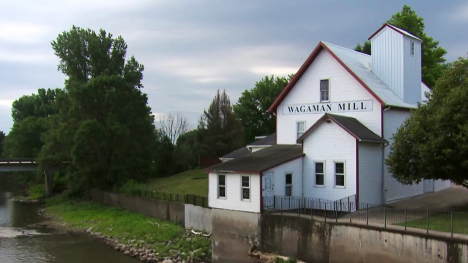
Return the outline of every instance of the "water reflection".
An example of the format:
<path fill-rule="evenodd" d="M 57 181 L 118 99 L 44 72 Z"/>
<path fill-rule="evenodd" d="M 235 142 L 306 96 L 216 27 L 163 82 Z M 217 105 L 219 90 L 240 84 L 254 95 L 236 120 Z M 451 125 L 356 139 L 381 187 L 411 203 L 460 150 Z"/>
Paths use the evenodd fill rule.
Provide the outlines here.
<path fill-rule="evenodd" d="M 49 263 L 53 262 L 80 263 L 84 262 L 89 263 L 113 262 L 120 263 L 135 263 L 140 261 L 125 256 L 102 243 L 86 236 L 80 235 L 55 235 L 36 229 L 45 234 L 26 236 L 21 233 L 36 232 L 27 227 L 42 220 L 37 211 L 40 207 L 40 203 L 25 203 L 13 201 L 10 198 L 14 195 L 10 192 L 0 190 L 0 263 L 24 262 L 33 263 Z M 3 184 L 2 179 L 0 176 L 0 184 Z M 1 188 L 5 189 L 4 183 Z"/>

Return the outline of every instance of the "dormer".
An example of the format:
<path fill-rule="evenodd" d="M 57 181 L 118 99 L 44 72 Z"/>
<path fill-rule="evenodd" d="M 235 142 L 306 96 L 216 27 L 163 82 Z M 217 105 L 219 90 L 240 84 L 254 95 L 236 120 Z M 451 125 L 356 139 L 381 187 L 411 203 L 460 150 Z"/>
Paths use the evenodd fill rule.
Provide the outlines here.
<path fill-rule="evenodd" d="M 406 103 L 415 104 L 421 101 L 421 82 L 422 78 L 421 67 L 421 48 L 422 40 L 415 36 L 397 27 L 386 23 L 369 38 L 372 44 L 371 48 L 372 60 L 371 68 L 374 74 L 379 78 L 399 97 Z"/>

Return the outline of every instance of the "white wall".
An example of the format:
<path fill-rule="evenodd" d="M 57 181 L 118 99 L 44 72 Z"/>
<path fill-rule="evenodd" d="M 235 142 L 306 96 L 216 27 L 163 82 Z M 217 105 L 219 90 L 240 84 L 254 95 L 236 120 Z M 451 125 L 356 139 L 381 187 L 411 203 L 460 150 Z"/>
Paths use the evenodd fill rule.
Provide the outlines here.
<path fill-rule="evenodd" d="M 383 144 L 377 143 L 364 142 L 360 142 L 359 145 L 359 203 L 378 204 L 382 204 L 383 200 L 383 187 L 382 164 L 383 166 L 382 157 L 382 150 Z"/>
<path fill-rule="evenodd" d="M 356 139 L 350 135 L 335 123 L 331 122 L 322 124 L 313 131 L 305 140 L 303 144 L 304 152 L 304 196 L 313 198 L 317 198 L 331 200 L 336 200 L 356 194 Z M 345 188 L 336 188 L 334 174 L 335 170 L 334 161 L 345 161 Z M 325 161 L 325 187 L 315 186 L 315 161 Z"/>
<path fill-rule="evenodd" d="M 421 43 L 412 39 L 408 37 L 404 37 L 404 45 L 403 49 L 404 55 L 404 85 L 403 83 L 404 91 L 404 101 L 410 103 L 416 103 L 421 101 L 421 88 L 422 72 L 421 65 L 422 61 L 421 56 Z M 411 42 L 415 43 L 414 44 L 414 54 L 412 57 L 410 53 L 411 47 Z"/>
<path fill-rule="evenodd" d="M 250 188 L 250 201 L 241 200 L 241 174 L 230 173 L 226 173 L 226 198 L 224 199 L 218 198 L 218 173 L 209 173 L 209 190 L 208 197 L 209 201 L 209 206 L 214 208 L 243 211 L 252 212 L 260 212 L 260 176 L 257 174 L 249 174 L 251 183 Z"/>
<path fill-rule="evenodd" d="M 302 196 L 303 179 L 302 178 L 303 174 L 302 172 L 303 162 L 303 158 L 299 158 L 294 160 L 276 167 L 265 172 L 266 173 L 272 172 L 274 177 L 274 195 L 285 196 L 286 187 L 285 186 L 285 182 L 286 173 L 292 173 L 292 196 L 297 197 Z"/>
<path fill-rule="evenodd" d="M 372 72 L 378 77 L 399 97 L 403 99 L 404 93 L 404 83 L 403 66 L 404 62 L 403 57 L 403 36 L 392 29 L 386 27 L 371 39 L 372 47 L 371 45 L 372 61 Z"/>
<path fill-rule="evenodd" d="M 448 188 L 452 186 L 452 182 L 448 180 L 435 180 L 434 183 L 434 190 L 435 192 Z"/>
<path fill-rule="evenodd" d="M 320 93 L 319 91 L 321 79 L 330 79 L 330 102 L 339 102 L 361 100 L 371 100 L 373 104 L 373 111 L 363 112 L 356 112 L 342 113 L 342 115 L 356 118 L 371 130 L 380 136 L 381 132 L 381 105 L 373 96 L 332 57 L 328 51 L 323 50 L 317 57 L 279 106 L 277 109 L 277 144 L 296 144 L 297 137 L 296 124 L 297 121 L 306 121 L 306 129 L 310 128 L 323 114 L 322 113 L 314 114 L 283 115 L 282 110 L 283 106 L 287 105 L 307 103 L 320 103 Z"/>
<path fill-rule="evenodd" d="M 398 182 L 395 178 L 394 179 L 385 164 L 384 175 L 384 188 L 385 190 L 384 195 L 386 202 L 392 201 L 400 199 L 406 198 L 417 195 L 423 194 L 423 183 L 410 185 L 403 185 Z M 406 110 L 391 109 L 384 112 L 384 137 L 390 144 L 384 150 L 384 156 L 386 160 L 390 152 L 391 145 L 393 143 L 392 136 L 402 124 L 406 118 L 410 116 L 410 112 Z"/>

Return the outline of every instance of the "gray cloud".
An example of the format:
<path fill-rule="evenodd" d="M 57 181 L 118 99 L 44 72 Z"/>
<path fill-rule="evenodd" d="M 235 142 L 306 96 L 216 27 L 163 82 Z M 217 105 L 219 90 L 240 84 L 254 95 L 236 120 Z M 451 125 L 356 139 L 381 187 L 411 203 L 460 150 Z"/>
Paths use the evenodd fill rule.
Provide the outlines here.
<path fill-rule="evenodd" d="M 468 5 L 463 1 L 344 1 L 120 1 L 109 0 L 100 1 L 10 1 L 3 3 L 0 12 L 0 130 L 8 131 L 12 125 L 10 103 L 24 94 L 31 94 L 41 87 L 48 88 L 63 87 L 64 75 L 57 71 L 58 60 L 54 55 L 49 43 L 60 33 L 70 29 L 72 25 L 98 30 L 102 28 L 116 35 L 122 35 L 129 45 L 128 56 L 134 55 L 140 63 L 145 65 L 144 88 L 156 118 L 162 114 L 178 110 L 185 114 L 194 128 L 204 108 L 208 107 L 217 89 L 226 89 L 233 104 L 245 89 L 249 89 L 265 75 L 287 75 L 295 72 L 320 40 L 351 48 L 367 39 L 379 26 L 406 3 L 413 7 L 425 20 L 427 33 L 437 39 L 448 52 L 447 59 L 451 61 L 466 55 L 468 35 L 462 34 L 468 22 Z"/>

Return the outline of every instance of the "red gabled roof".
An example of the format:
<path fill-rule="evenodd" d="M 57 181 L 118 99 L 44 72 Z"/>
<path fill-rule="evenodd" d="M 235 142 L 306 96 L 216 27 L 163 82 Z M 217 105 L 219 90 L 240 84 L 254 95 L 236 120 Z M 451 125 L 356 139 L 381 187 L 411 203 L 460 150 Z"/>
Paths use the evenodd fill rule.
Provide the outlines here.
<path fill-rule="evenodd" d="M 385 105 L 384 101 L 377 96 L 368 85 L 363 82 L 345 63 L 341 60 L 322 42 L 320 42 L 298 71 L 270 107 L 268 111 L 273 113 L 288 94 L 296 84 L 312 63 L 318 55 L 323 49 L 327 50 L 355 79 L 374 97 L 380 102 L 382 106 L 386 106 Z"/>
<path fill-rule="evenodd" d="M 421 39 L 406 31 L 402 29 L 388 23 L 386 23 L 382 25 L 376 32 L 371 35 L 368 39 L 369 40 L 371 39 L 383 29 L 386 27 L 387 27 L 404 36 L 407 36 L 415 39 L 419 41 L 423 41 Z"/>

